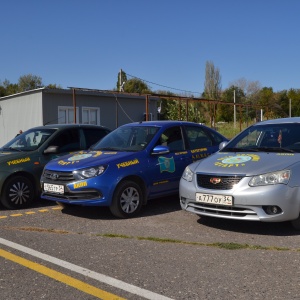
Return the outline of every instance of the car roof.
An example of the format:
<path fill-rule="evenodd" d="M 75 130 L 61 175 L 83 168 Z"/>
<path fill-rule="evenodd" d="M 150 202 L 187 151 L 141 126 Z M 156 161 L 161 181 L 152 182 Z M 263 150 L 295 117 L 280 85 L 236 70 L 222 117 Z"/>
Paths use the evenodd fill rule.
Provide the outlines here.
<path fill-rule="evenodd" d="M 184 121 L 172 120 L 160 120 L 158 121 L 145 121 L 129 123 L 121 126 L 157 126 L 161 127 L 165 126 L 184 125 L 196 125 L 203 126 L 207 127 L 205 125 L 193 122 Z"/>
<path fill-rule="evenodd" d="M 254 126 L 257 125 L 263 125 L 274 124 L 291 123 L 300 123 L 300 117 L 290 117 L 288 118 L 282 118 L 267 120 L 254 124 Z"/>
<path fill-rule="evenodd" d="M 100 128 L 105 129 L 111 131 L 110 129 L 104 126 L 100 125 L 82 124 L 46 124 L 48 125 L 34 127 L 29 129 L 56 129 L 73 128 Z"/>

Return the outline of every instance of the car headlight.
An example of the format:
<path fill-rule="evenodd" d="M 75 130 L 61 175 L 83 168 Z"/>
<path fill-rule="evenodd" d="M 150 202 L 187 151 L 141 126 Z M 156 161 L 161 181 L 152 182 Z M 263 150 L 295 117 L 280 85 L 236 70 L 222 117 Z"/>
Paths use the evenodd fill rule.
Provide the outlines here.
<path fill-rule="evenodd" d="M 278 184 L 287 184 L 290 178 L 290 174 L 291 174 L 290 170 L 285 170 L 281 171 L 275 172 L 255 176 L 250 180 L 249 185 L 254 187 L 255 186 L 273 185 Z"/>
<path fill-rule="evenodd" d="M 93 167 L 79 170 L 73 171 L 74 175 L 76 175 L 81 179 L 83 179 L 95 177 L 100 175 L 104 172 L 107 167 L 102 165 L 101 166 Z"/>
<path fill-rule="evenodd" d="M 189 167 L 186 167 L 182 175 L 182 178 L 187 181 L 190 182 L 193 180 L 193 176 L 194 174 Z"/>

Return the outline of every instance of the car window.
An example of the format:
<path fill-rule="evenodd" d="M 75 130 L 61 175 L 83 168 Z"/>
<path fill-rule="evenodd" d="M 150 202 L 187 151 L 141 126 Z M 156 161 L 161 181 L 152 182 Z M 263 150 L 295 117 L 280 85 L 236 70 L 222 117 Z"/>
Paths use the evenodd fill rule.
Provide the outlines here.
<path fill-rule="evenodd" d="M 31 151 L 35 150 L 43 144 L 56 130 L 54 129 L 31 129 L 19 135 L 18 135 L 12 140 L 6 144 L 1 148 L 6 149 L 8 149 L 22 151 Z"/>
<path fill-rule="evenodd" d="M 68 152 L 73 151 L 80 150 L 80 143 L 79 132 L 77 128 L 73 128 L 75 129 L 69 129 L 65 130 L 55 137 L 48 146 L 58 146 L 59 148 L 59 152 Z"/>
<path fill-rule="evenodd" d="M 159 128 L 154 126 L 153 127 L 147 126 L 123 126 L 116 129 L 112 132 L 107 135 L 102 139 L 93 147 L 95 150 L 108 149 L 118 151 L 140 151 L 144 149 L 150 143 L 152 139 L 155 135 Z"/>
<path fill-rule="evenodd" d="M 300 124 L 295 124 L 288 123 L 286 124 L 265 124 L 253 126 L 246 130 L 236 137 L 221 150 L 226 151 L 229 149 L 234 149 L 234 151 L 237 149 L 248 149 L 264 151 L 271 151 L 272 147 L 275 151 L 279 151 L 278 149 L 282 148 L 296 152 L 300 152 Z"/>
<path fill-rule="evenodd" d="M 218 145 L 224 140 L 224 136 L 223 138 L 218 132 L 211 130 L 207 128 L 203 129 L 210 134 L 209 135 L 213 137 L 213 138 L 212 142 L 214 146 Z"/>
<path fill-rule="evenodd" d="M 167 129 L 161 134 L 159 142 L 161 145 L 168 146 L 171 152 L 176 152 L 185 150 L 184 143 L 182 135 L 181 129 L 179 126 L 175 126 Z"/>
<path fill-rule="evenodd" d="M 96 128 L 83 128 L 83 130 L 85 138 L 86 144 L 86 148 L 90 148 L 91 146 L 95 144 L 107 134 L 109 132 L 105 129 L 101 130 Z"/>
<path fill-rule="evenodd" d="M 185 129 L 186 129 L 187 137 L 190 148 L 191 149 L 195 149 L 200 148 L 209 147 L 213 145 L 213 141 L 211 137 L 205 129 L 200 127 L 192 126 L 186 126 Z"/>

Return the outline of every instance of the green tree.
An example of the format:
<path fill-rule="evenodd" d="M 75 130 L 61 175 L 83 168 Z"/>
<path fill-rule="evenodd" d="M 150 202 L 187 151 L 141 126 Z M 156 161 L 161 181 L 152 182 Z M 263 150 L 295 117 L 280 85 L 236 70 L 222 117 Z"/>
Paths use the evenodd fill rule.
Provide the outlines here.
<path fill-rule="evenodd" d="M 4 87 L 6 92 L 5 92 L 6 94 L 4 95 L 10 95 L 18 93 L 19 89 L 18 84 L 14 84 L 10 83 L 10 81 L 6 79 L 5 79 L 3 83 L 3 87 Z"/>
<path fill-rule="evenodd" d="M 6 90 L 1 84 L 0 87 L 0 97 L 6 96 Z"/>
<path fill-rule="evenodd" d="M 282 102 L 281 100 L 281 105 L 282 107 L 286 107 L 285 111 L 288 112 L 289 110 L 289 100 L 291 100 L 291 116 L 300 116 L 300 89 L 291 89 L 287 92 L 286 97 Z M 289 113 L 286 114 L 289 115 Z M 283 102 L 284 100 L 284 104 Z"/>
<path fill-rule="evenodd" d="M 258 104 L 260 104 L 261 105 L 263 110 L 264 110 L 264 114 L 265 118 L 270 119 L 272 119 L 277 118 L 281 116 L 281 110 L 280 106 L 278 102 L 278 96 L 273 92 L 273 88 L 269 87 L 264 87 L 259 93 L 259 99 Z"/>
<path fill-rule="evenodd" d="M 231 86 L 231 87 L 223 91 L 221 100 L 226 103 L 230 103 L 233 105 L 225 104 L 220 104 L 218 105 L 217 114 L 217 121 L 232 122 L 234 119 L 234 104 L 233 106 L 234 100 L 234 93 L 235 95 L 235 103 L 242 103 L 245 96 L 243 90 L 235 86 Z M 237 119 L 239 118 L 238 114 L 240 109 L 236 108 L 236 109 L 237 115 Z"/>
<path fill-rule="evenodd" d="M 143 82 L 143 81 L 139 79 L 134 78 L 129 80 L 124 84 L 124 92 L 131 93 L 146 94 L 150 94 L 151 92 L 151 91 L 147 84 Z"/>
<path fill-rule="evenodd" d="M 38 88 L 42 86 L 43 85 L 42 80 L 42 78 L 38 76 L 30 74 L 28 74 L 26 75 L 20 76 L 19 80 L 18 81 L 19 92 L 26 91 Z"/>
<path fill-rule="evenodd" d="M 52 89 L 61 89 L 63 88 L 59 85 L 55 84 L 50 84 L 46 86 L 47 88 Z"/>

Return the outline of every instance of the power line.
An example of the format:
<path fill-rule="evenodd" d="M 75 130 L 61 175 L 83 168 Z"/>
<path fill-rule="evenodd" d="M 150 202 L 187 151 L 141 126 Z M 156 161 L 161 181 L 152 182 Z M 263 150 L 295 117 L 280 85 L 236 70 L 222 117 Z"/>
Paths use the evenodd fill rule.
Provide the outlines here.
<path fill-rule="evenodd" d="M 156 85 L 162 87 L 175 90 L 188 93 L 194 94 L 198 94 L 202 95 L 201 94 L 200 92 L 194 92 L 180 89 L 167 86 L 159 84 L 149 81 L 145 80 L 133 75 L 127 74 L 129 73 L 123 72 L 130 77 L 138 79 L 144 82 L 145 82 Z"/>

